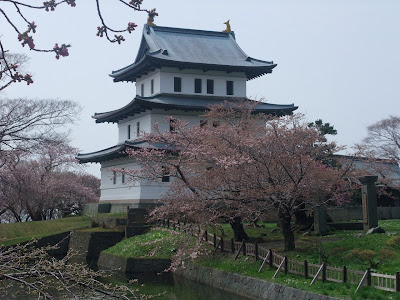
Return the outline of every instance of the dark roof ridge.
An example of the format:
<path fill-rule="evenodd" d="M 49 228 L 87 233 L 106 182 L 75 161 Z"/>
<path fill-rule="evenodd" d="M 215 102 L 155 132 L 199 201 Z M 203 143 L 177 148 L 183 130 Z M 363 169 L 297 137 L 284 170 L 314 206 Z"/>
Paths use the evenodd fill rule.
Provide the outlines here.
<path fill-rule="evenodd" d="M 157 26 L 150 26 L 146 24 L 145 23 L 144 28 L 146 31 L 149 26 L 150 30 L 168 32 L 180 33 L 187 34 L 191 34 L 195 33 L 201 35 L 225 36 L 230 36 L 234 35 L 234 32 L 232 31 L 229 33 L 221 31 L 214 31 L 198 29 L 181 28 L 177 27 Z"/>

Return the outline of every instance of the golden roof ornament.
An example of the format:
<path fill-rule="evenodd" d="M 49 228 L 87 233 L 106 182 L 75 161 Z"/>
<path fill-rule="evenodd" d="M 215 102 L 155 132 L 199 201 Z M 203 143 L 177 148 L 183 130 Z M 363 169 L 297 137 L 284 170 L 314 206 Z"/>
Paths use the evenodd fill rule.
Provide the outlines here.
<path fill-rule="evenodd" d="M 152 10 L 148 12 L 147 25 L 151 26 L 155 26 L 157 25 L 153 23 L 154 21 L 154 17 L 159 15 L 158 14 L 156 11 L 156 8 L 152 9 Z"/>
<path fill-rule="evenodd" d="M 223 23 L 226 24 L 226 28 L 227 29 L 223 30 L 223 32 L 230 33 L 232 32 L 230 24 L 230 20 L 227 21 Z"/>

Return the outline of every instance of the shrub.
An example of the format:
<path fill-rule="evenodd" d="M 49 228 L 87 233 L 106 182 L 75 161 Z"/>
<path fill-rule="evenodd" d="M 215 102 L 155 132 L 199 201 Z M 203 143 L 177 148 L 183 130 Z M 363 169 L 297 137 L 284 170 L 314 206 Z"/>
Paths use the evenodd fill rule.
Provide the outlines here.
<path fill-rule="evenodd" d="M 369 268 L 373 268 L 377 269 L 379 265 L 388 260 L 393 259 L 396 255 L 396 254 L 393 250 L 386 248 L 382 248 L 378 253 L 372 250 L 368 249 L 363 249 L 355 248 L 357 249 L 352 249 L 347 256 L 348 259 L 352 259 L 362 265 L 368 266 Z"/>
<path fill-rule="evenodd" d="M 386 245 L 400 250 L 400 235 L 395 235 L 397 236 L 394 236 L 388 239 L 385 243 Z"/>

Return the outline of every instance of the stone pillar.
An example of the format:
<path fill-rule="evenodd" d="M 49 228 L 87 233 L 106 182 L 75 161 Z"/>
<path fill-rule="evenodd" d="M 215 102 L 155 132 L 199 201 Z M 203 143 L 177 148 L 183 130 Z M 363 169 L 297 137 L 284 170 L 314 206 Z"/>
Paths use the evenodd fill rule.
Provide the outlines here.
<path fill-rule="evenodd" d="M 373 228 L 378 228 L 377 200 L 377 196 L 375 183 L 377 180 L 378 176 L 365 176 L 358 178 L 362 185 L 361 191 L 362 197 L 363 221 L 363 228 L 365 232 Z"/>
<path fill-rule="evenodd" d="M 314 210 L 314 231 L 315 235 L 327 235 L 328 231 L 327 220 L 327 215 L 326 208 L 322 206 Z"/>
<path fill-rule="evenodd" d="M 148 213 L 147 209 L 141 208 L 135 208 L 133 209 L 129 209 L 128 212 L 128 219 L 127 226 L 125 232 L 125 237 L 128 238 L 133 236 L 142 234 L 151 228 L 150 227 L 146 222 L 146 217 Z"/>

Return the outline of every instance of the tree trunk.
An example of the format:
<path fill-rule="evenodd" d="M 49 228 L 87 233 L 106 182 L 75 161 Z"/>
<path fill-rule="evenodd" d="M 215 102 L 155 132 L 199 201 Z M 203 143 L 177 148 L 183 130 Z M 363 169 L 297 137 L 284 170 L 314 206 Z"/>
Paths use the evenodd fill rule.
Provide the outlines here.
<path fill-rule="evenodd" d="M 231 229 L 232 227 L 234 234 L 234 238 L 237 242 L 238 241 L 248 240 L 249 238 L 244 229 L 241 217 L 237 216 L 230 219 L 230 221 Z"/>
<path fill-rule="evenodd" d="M 279 219 L 284 237 L 284 248 L 285 252 L 288 251 L 293 251 L 295 248 L 295 241 L 293 232 L 291 226 L 291 216 L 287 209 L 283 208 L 282 208 L 280 209 L 279 210 Z"/>

